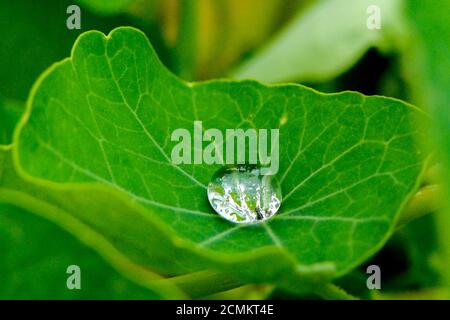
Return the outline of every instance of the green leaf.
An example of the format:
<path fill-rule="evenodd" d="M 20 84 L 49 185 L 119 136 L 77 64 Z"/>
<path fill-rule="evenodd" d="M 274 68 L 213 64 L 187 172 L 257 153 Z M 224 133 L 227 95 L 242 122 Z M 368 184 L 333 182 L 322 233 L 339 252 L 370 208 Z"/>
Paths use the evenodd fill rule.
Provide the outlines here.
<path fill-rule="evenodd" d="M 437 150 L 438 161 L 442 162 L 442 170 L 440 177 L 445 189 L 442 198 L 445 208 L 438 218 L 438 227 L 441 235 L 440 240 L 445 253 L 442 269 L 447 276 L 448 287 L 450 288 L 450 273 L 448 269 L 450 262 L 450 150 L 450 93 L 449 89 L 450 75 L 448 71 L 450 67 L 450 58 L 448 54 L 450 49 L 450 28 L 448 22 L 449 2 L 439 2 L 427 0 L 421 1 L 414 0 L 407 3 L 407 14 L 412 32 L 410 46 L 404 48 L 404 68 L 412 88 L 414 98 L 418 105 L 422 106 L 429 111 L 433 119 L 433 125 L 429 133 L 424 140 L 426 144 Z"/>
<path fill-rule="evenodd" d="M 324 0 L 318 2 L 306 10 L 300 12 L 287 27 L 253 57 L 244 63 L 233 72 L 232 76 L 238 79 L 254 79 L 272 83 L 285 81 L 312 82 L 321 82 L 331 80 L 351 67 L 370 47 L 388 48 L 393 35 L 397 35 L 401 30 L 399 15 L 401 0 Z M 365 24 L 372 13 L 367 13 L 367 8 L 374 5 L 378 6 L 381 11 L 381 29 L 370 30 Z"/>
<path fill-rule="evenodd" d="M 127 280 L 120 275 L 91 249 L 87 248 L 57 226 L 44 219 L 12 206 L 0 204 L 0 250 L 1 254 L 0 271 L 2 278 L 0 289 L 0 299 L 148 299 L 171 298 L 138 286 Z M 67 278 L 71 276 L 65 272 L 70 265 L 78 265 L 81 270 L 81 290 L 69 290 L 66 285 Z"/>
<path fill-rule="evenodd" d="M 99 32 L 86 32 L 75 44 L 71 57 L 50 68 L 35 85 L 27 113 L 16 135 L 14 157 L 16 167 L 27 180 L 43 185 L 65 184 L 65 190 L 72 194 L 59 199 L 55 194 L 52 200 L 81 210 L 68 210 L 71 216 L 94 228 L 134 261 L 158 270 L 176 274 L 212 267 L 232 277 L 249 282 L 274 283 L 293 291 L 311 290 L 311 283 L 328 279 L 334 264 L 334 276 L 342 275 L 361 263 L 382 246 L 392 232 L 399 212 L 417 186 L 417 179 L 422 169 L 419 150 L 413 142 L 417 128 L 410 117 L 421 114 L 416 108 L 399 101 L 382 97 L 368 97 L 352 92 L 326 95 L 298 85 L 268 87 L 256 82 L 213 81 L 205 83 L 185 83 L 169 73 L 159 61 L 145 36 L 133 28 L 118 28 L 107 37 Z M 192 130 L 193 120 L 202 120 L 204 128 L 280 128 L 280 177 L 285 198 L 279 213 L 266 223 L 248 226 L 233 225 L 213 213 L 206 200 L 206 185 L 218 166 L 198 165 L 175 166 L 170 159 L 171 150 L 170 133 L 177 128 Z M 72 184 L 95 182 L 126 194 L 131 203 L 117 208 L 110 203 L 120 194 L 112 193 L 100 195 Z M 146 206 L 146 210 L 137 209 L 138 205 Z"/>

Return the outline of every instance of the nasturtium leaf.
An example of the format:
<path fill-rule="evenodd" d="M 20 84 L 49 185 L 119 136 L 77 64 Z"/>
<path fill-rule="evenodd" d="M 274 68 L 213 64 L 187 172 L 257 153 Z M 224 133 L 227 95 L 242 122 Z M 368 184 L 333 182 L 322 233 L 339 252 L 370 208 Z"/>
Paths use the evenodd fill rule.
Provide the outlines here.
<path fill-rule="evenodd" d="M 241 79 L 249 78 L 272 83 L 285 81 L 316 82 L 329 81 L 344 72 L 359 60 L 367 50 L 373 47 L 388 49 L 392 46 L 394 35 L 402 34 L 402 26 L 400 17 L 402 1 L 398 0 L 322 0 L 315 3 L 305 10 L 300 12 L 287 27 L 283 30 L 270 42 L 252 57 L 240 66 L 231 74 L 234 78 Z M 379 29 L 374 23 L 378 13 Z"/>
<path fill-rule="evenodd" d="M 173 298 L 173 296 L 151 291 L 139 286 L 124 278 L 101 258 L 95 251 L 86 247 L 56 225 L 35 215 L 13 206 L 0 204 L 0 273 L 2 277 L 2 282 L 0 288 L 0 299 L 148 299 Z M 69 276 L 67 272 L 68 267 L 73 265 L 80 267 L 81 274 L 80 281 L 81 289 L 69 290 L 66 283 Z"/>
<path fill-rule="evenodd" d="M 96 182 L 125 193 L 130 200 L 146 207 L 145 216 L 149 221 L 161 221 L 168 229 L 165 234 L 174 238 L 181 249 L 192 245 L 191 258 L 187 249 L 182 255 L 151 245 L 139 220 L 130 220 L 126 213 L 121 216 L 96 207 L 97 194 L 91 193 L 82 210 L 73 210 L 71 215 L 102 227 L 102 234 L 109 238 L 116 231 L 115 247 L 130 252 L 150 264 L 173 268 L 173 273 L 198 269 L 200 263 L 225 271 L 231 276 L 255 282 L 275 282 L 285 287 L 302 287 L 301 279 L 318 277 L 325 263 L 334 265 L 334 276 L 342 275 L 362 262 L 382 246 L 392 231 L 399 212 L 417 185 L 417 179 L 422 170 L 421 151 L 414 142 L 417 127 L 410 121 L 421 114 L 418 109 L 399 101 L 382 97 L 367 97 L 357 93 L 322 94 L 299 85 L 266 86 L 254 81 L 234 82 L 221 80 L 202 83 L 186 83 L 175 77 L 161 64 L 144 34 L 132 28 L 117 28 L 107 37 L 99 32 L 87 32 L 78 39 L 69 58 L 55 65 L 44 74 L 36 84 L 28 104 L 29 109 L 16 136 L 15 147 L 15 164 L 27 178 L 46 183 L 63 183 L 69 190 L 76 183 Z M 215 128 L 224 131 L 228 128 L 280 129 L 280 179 L 285 198 L 278 214 L 265 223 L 248 226 L 234 226 L 211 211 L 206 196 L 206 186 L 219 165 L 174 165 L 169 157 L 175 143 L 170 141 L 171 132 L 182 127 L 192 132 L 194 120 L 202 120 L 204 129 Z M 95 219 L 90 216 L 90 203 L 96 211 Z"/>

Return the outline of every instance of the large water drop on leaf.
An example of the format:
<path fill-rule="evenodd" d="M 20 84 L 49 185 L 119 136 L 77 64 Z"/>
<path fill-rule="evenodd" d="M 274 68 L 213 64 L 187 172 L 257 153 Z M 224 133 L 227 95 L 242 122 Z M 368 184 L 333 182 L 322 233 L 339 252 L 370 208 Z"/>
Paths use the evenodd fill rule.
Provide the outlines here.
<path fill-rule="evenodd" d="M 216 172 L 208 186 L 208 198 L 211 205 L 216 212 L 227 220 L 237 223 L 252 223 L 265 220 L 273 216 L 278 210 L 281 204 L 282 195 L 280 186 L 277 179 L 272 175 L 263 175 L 259 167 L 251 165 L 240 165 L 235 167 L 225 167 Z"/>

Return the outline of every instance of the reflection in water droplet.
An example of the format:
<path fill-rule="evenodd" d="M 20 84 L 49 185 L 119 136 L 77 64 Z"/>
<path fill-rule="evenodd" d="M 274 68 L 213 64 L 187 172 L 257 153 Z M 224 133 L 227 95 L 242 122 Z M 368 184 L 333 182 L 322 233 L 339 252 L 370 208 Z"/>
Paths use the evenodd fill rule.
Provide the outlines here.
<path fill-rule="evenodd" d="M 208 186 L 208 198 L 211 205 L 216 212 L 227 220 L 237 223 L 252 223 L 265 220 L 273 216 L 278 210 L 281 204 L 281 188 L 275 176 L 271 175 L 262 175 L 259 167 L 252 165 L 241 165 L 234 167 L 225 167 L 216 172 Z"/>

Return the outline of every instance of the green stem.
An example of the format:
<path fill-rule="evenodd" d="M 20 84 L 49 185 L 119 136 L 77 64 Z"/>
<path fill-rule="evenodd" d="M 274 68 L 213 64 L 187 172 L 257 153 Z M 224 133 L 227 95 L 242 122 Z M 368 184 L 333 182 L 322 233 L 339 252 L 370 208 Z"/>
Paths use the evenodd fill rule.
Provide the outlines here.
<path fill-rule="evenodd" d="M 318 296 L 326 300 L 360 300 L 356 297 L 351 295 L 341 288 L 331 283 L 329 283 L 319 287 L 315 292 Z"/>
<path fill-rule="evenodd" d="M 436 185 L 427 185 L 420 189 L 410 200 L 404 209 L 400 217 L 398 222 L 397 227 L 399 227 L 410 222 L 419 218 L 427 214 L 435 212 L 440 209 L 440 186 Z"/>
<path fill-rule="evenodd" d="M 211 300 L 263 300 L 267 299 L 274 289 L 274 285 L 255 285 L 249 284 L 251 285 L 247 285 L 233 289 L 217 293 L 206 297 L 206 299 Z"/>
<path fill-rule="evenodd" d="M 180 4 L 180 10 L 178 32 L 175 56 L 176 54 L 176 70 L 178 75 L 185 80 L 190 81 L 194 79 L 196 68 L 197 31 L 197 25 L 198 21 L 197 16 L 197 11 L 198 0 L 179 0 Z"/>
<path fill-rule="evenodd" d="M 424 175 L 422 179 L 423 180 L 423 184 L 427 185 L 431 184 L 435 184 L 439 182 L 441 180 L 440 177 L 442 177 L 442 165 L 440 164 L 434 164 L 429 166 Z"/>
<path fill-rule="evenodd" d="M 167 280 L 179 287 L 183 291 L 193 298 L 199 298 L 211 295 L 216 293 L 225 291 L 233 289 L 240 287 L 244 285 L 243 283 L 235 280 L 216 272 L 210 271 L 201 271 L 203 272 L 192 273 L 171 278 Z"/>

